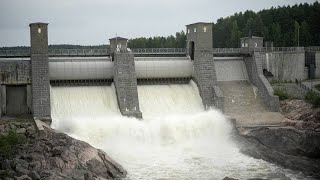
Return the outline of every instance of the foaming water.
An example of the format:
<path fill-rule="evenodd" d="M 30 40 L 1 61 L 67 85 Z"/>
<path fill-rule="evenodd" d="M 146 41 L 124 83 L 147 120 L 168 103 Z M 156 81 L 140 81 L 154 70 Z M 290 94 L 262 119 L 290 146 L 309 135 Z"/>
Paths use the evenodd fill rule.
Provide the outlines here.
<path fill-rule="evenodd" d="M 138 86 L 140 107 L 145 119 L 141 120 L 121 116 L 118 109 L 114 87 L 55 87 L 51 88 L 53 128 L 65 132 L 74 137 L 88 142 L 94 146 L 102 149 L 122 165 L 128 172 L 128 179 L 221 179 L 227 176 L 242 179 L 255 177 L 266 178 L 300 177 L 298 175 L 261 160 L 254 159 L 239 153 L 238 148 L 228 139 L 232 128 L 227 122 L 223 114 L 215 110 L 204 111 L 196 85 L 192 82 L 187 85 L 155 86 Z"/>

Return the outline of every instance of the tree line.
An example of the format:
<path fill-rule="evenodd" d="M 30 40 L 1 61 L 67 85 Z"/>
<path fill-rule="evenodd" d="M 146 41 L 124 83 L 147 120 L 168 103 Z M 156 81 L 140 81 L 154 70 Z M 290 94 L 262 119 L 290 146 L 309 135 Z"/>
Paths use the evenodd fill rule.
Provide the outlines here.
<path fill-rule="evenodd" d="M 306 3 L 292 6 L 274 7 L 257 12 L 249 11 L 242 12 L 223 18 L 218 19 L 213 28 L 213 46 L 216 48 L 233 48 L 240 47 L 240 38 L 250 36 L 259 36 L 264 38 L 264 41 L 272 41 L 275 47 L 309 46 L 320 46 L 320 5 L 318 1 L 311 4 Z M 135 38 L 128 40 L 128 48 L 186 48 L 186 35 L 184 31 L 180 32 L 176 32 L 175 36 L 172 35 L 167 37 L 159 36 L 146 38 L 146 37 Z M 72 45 L 50 45 L 49 49 L 80 49 L 103 48 L 109 48 L 109 45 L 88 46 Z M 11 49 L 26 49 L 30 47 L 0 47 L 0 50 Z"/>
<path fill-rule="evenodd" d="M 213 46 L 216 48 L 233 48 L 240 47 L 240 37 L 257 36 L 263 37 L 265 42 L 268 41 L 272 41 L 274 46 L 279 47 L 304 46 L 320 46 L 320 5 L 318 1 L 311 4 L 306 3 L 292 6 L 274 7 L 257 12 L 249 11 L 241 12 L 225 18 L 219 18 L 213 27 Z M 174 48 L 181 48 L 186 47 L 186 34 L 182 31 L 176 33 L 176 36 L 141 38 L 130 39 L 128 45 L 131 48 L 159 48 L 163 47 Z"/>
<path fill-rule="evenodd" d="M 213 41 L 214 47 L 239 47 L 240 42 L 239 41 L 241 37 L 251 36 L 259 36 L 264 38 L 264 41 L 273 41 L 274 46 L 280 47 L 301 46 L 320 46 L 320 5 L 317 1 L 312 4 L 307 3 L 291 6 L 286 6 L 268 9 L 269 10 L 263 10 L 256 13 L 252 11 L 241 12 L 225 18 L 220 18 L 214 26 Z"/>
<path fill-rule="evenodd" d="M 128 47 L 131 48 L 185 48 L 186 42 L 186 35 L 184 31 L 180 31 L 182 32 L 176 32 L 175 36 L 172 35 L 167 37 L 159 36 L 147 38 L 143 37 L 131 39 L 128 42 Z"/>

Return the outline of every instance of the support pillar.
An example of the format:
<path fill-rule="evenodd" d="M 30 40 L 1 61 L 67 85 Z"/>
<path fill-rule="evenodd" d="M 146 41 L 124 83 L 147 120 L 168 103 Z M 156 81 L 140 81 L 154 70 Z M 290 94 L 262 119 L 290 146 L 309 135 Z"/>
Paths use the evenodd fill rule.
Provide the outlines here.
<path fill-rule="evenodd" d="M 137 81 L 135 71 L 134 58 L 134 54 L 131 52 L 115 52 L 114 55 L 114 80 L 119 107 L 121 112 L 124 116 L 130 116 L 138 118 L 142 118 L 142 113 L 140 112 L 138 95 L 137 86 Z"/>
<path fill-rule="evenodd" d="M 51 123 L 50 95 L 49 67 L 48 62 L 48 23 L 30 23 L 31 45 L 31 59 L 32 81 L 32 99 L 33 115 L 34 119 L 39 119 Z"/>
<path fill-rule="evenodd" d="M 1 118 L 3 114 L 6 114 L 7 109 L 6 111 L 7 106 L 6 108 L 7 103 L 7 99 L 5 98 L 7 98 L 6 91 L 7 93 L 6 89 L 6 85 L 1 85 L 0 87 L 1 93 L 0 91 L 1 100 L 0 98 L 1 102 L 0 100 L 1 106 L 0 110 L 1 112 L 0 116 L 1 114 Z"/>

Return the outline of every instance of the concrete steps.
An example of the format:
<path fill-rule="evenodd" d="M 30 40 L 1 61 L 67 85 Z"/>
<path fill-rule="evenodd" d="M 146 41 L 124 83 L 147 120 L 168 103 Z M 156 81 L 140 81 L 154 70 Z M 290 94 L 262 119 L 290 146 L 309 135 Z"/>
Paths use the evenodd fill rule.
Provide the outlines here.
<path fill-rule="evenodd" d="M 284 118 L 280 113 L 276 112 L 270 112 L 266 106 L 264 105 L 263 101 L 258 92 L 258 89 L 252 85 L 249 81 L 219 81 L 219 85 L 224 95 L 224 111 L 226 115 L 230 117 L 235 118 L 238 126 L 274 125 L 279 125 L 282 120 Z"/>

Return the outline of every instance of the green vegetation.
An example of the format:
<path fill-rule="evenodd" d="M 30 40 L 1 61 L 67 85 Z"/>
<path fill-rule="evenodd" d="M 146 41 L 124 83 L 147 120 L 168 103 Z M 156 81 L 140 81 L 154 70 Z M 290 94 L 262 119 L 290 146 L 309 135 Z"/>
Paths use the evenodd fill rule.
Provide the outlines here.
<path fill-rule="evenodd" d="M 128 47 L 131 48 L 185 48 L 186 44 L 186 36 L 184 31 L 180 31 L 182 32 L 177 32 L 175 36 L 161 37 L 146 38 L 144 37 L 132 39 L 131 38 L 128 42 Z"/>
<path fill-rule="evenodd" d="M 11 131 L 6 135 L 0 135 L 0 155 L 6 157 L 7 157 L 13 154 L 14 152 L 14 146 L 19 144 L 23 144 L 27 142 L 26 137 L 22 135 L 16 133 L 16 132 Z"/>
<path fill-rule="evenodd" d="M 11 177 L 11 176 L 8 170 L 2 170 L 4 171 L 0 171 L 0 179 L 3 179 Z"/>
<path fill-rule="evenodd" d="M 283 89 L 275 89 L 274 91 L 274 95 L 280 96 L 279 97 L 279 99 L 282 100 L 290 99 L 290 95 Z"/>
<path fill-rule="evenodd" d="M 318 107 L 320 107 L 320 95 L 317 93 L 313 91 L 308 91 L 306 95 L 305 96 L 305 100 L 310 103 L 314 105 L 313 106 L 317 108 Z"/>
<path fill-rule="evenodd" d="M 225 18 L 219 18 L 214 27 L 214 47 L 219 48 L 223 48 L 227 47 L 231 48 L 235 47 L 239 47 L 240 43 L 239 38 L 248 36 L 250 31 L 252 36 L 263 36 L 265 41 L 273 41 L 275 47 L 283 47 L 298 46 L 298 38 L 299 40 L 299 46 L 315 46 L 320 44 L 320 23 L 319 19 L 320 15 L 320 3 L 316 1 L 312 4 L 305 3 L 299 5 L 278 7 L 260 11 L 256 13 L 252 11 L 241 12 Z"/>
<path fill-rule="evenodd" d="M 320 90 L 320 84 L 316 85 L 314 86 L 319 92 Z"/>

